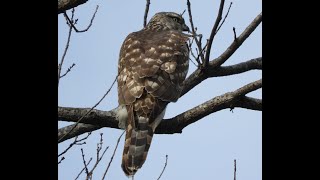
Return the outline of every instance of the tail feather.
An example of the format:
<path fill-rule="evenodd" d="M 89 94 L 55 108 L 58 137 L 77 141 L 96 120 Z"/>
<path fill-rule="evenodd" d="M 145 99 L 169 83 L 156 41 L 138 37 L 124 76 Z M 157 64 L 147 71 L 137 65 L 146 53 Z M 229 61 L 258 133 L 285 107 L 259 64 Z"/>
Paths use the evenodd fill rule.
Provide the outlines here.
<path fill-rule="evenodd" d="M 148 123 L 149 119 L 148 118 L 139 116 L 139 117 L 135 116 L 131 106 L 128 110 L 128 125 L 126 129 L 125 145 L 123 153 L 122 161 L 122 165 L 121 165 L 123 170 L 127 176 L 131 176 L 135 174 L 138 169 L 142 167 L 147 157 L 148 151 L 150 147 L 153 135 L 154 134 L 153 129 Z"/>

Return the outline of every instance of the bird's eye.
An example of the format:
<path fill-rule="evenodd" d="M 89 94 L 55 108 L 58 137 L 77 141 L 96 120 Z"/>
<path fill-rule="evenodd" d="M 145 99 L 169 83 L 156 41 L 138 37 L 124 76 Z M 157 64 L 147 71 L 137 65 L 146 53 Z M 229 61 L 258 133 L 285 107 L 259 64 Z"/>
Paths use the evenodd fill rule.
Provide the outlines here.
<path fill-rule="evenodd" d="M 173 18 L 173 21 L 178 22 L 179 22 L 178 18 Z"/>

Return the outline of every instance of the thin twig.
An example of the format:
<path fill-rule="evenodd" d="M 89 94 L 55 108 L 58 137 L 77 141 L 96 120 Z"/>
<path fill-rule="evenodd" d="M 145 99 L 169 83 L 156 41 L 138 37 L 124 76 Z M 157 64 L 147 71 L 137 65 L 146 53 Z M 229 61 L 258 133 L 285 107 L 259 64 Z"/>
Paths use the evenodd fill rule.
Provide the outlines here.
<path fill-rule="evenodd" d="M 113 159 L 115 155 L 115 153 L 119 144 L 121 138 L 125 132 L 125 129 L 119 137 L 117 141 L 117 143 L 112 155 L 109 162 L 107 167 L 102 178 L 102 180 L 104 180 L 105 177 L 107 173 Z"/>
<path fill-rule="evenodd" d="M 188 43 L 189 50 L 191 54 L 194 58 L 195 60 L 196 58 L 192 50 L 192 45 L 194 41 L 194 38 L 193 38 L 190 40 L 189 38 Z M 200 62 L 199 61 L 199 63 L 200 63 Z"/>
<path fill-rule="evenodd" d="M 86 142 L 80 143 L 78 143 L 87 139 L 91 133 L 90 131 L 87 136 L 79 140 L 77 140 L 78 136 L 76 136 L 74 141 L 72 141 L 74 142 L 70 144 L 68 148 L 66 148 L 63 152 L 58 155 L 58 157 L 59 157 L 64 154 L 72 147 L 75 145 L 81 145 L 86 144 Z"/>
<path fill-rule="evenodd" d="M 234 39 L 234 41 L 238 41 L 237 40 L 236 30 L 235 27 L 233 27 Z"/>
<path fill-rule="evenodd" d="M 143 25 L 145 28 L 147 24 L 147 20 L 148 12 L 149 12 L 150 0 L 146 0 L 146 6 L 144 16 L 144 21 Z"/>
<path fill-rule="evenodd" d="M 109 146 L 107 146 L 101 156 L 99 156 L 100 152 L 102 148 L 103 143 L 103 139 L 102 137 L 103 133 L 100 133 L 100 143 L 97 144 L 97 156 L 96 163 L 95 163 L 93 168 L 90 170 L 89 175 L 90 173 L 90 178 L 92 178 L 92 176 L 93 172 L 99 163 L 102 159 L 106 151 L 108 150 Z"/>
<path fill-rule="evenodd" d="M 197 59 L 193 52 L 192 47 L 193 41 L 194 43 L 194 38 L 190 39 L 192 40 L 189 39 L 188 41 L 189 43 L 188 44 L 189 50 L 191 54 L 192 57 L 197 61 L 198 65 L 197 65 L 193 62 L 191 58 L 189 58 L 193 64 L 197 67 L 199 67 L 200 63 L 201 64 L 199 60 L 198 61 L 198 57 Z"/>
<path fill-rule="evenodd" d="M 165 164 L 161 173 L 157 180 L 159 180 L 161 177 L 163 173 L 164 172 L 167 165 L 168 154 L 167 156 L 166 154 L 166 159 Z"/>
<path fill-rule="evenodd" d="M 197 36 L 196 32 L 196 28 L 194 26 L 192 17 L 191 8 L 191 4 L 189 0 L 187 0 L 187 5 L 188 9 L 189 19 L 191 26 L 192 34 L 194 39 L 195 39 L 198 49 L 202 49 L 201 40 L 199 41 L 196 36 Z M 204 61 L 204 56 L 205 55 L 201 54 L 200 55 L 202 62 Z M 202 37 L 201 35 L 200 40 Z"/>
<path fill-rule="evenodd" d="M 76 24 L 71 22 L 73 22 L 71 18 L 71 21 L 70 19 L 66 13 L 65 11 L 64 13 L 65 17 L 66 17 L 69 22 L 69 23 L 74 30 L 78 33 L 80 33 L 85 32 L 89 30 L 93 23 L 93 21 L 97 12 L 97 11 L 99 7 L 99 5 L 97 5 L 94 13 L 90 21 L 90 23 L 87 27 L 86 29 L 82 30 L 78 30 L 75 26 L 74 24 Z"/>
<path fill-rule="evenodd" d="M 115 83 L 117 79 L 118 75 L 117 75 L 113 82 L 111 86 L 99 101 L 85 114 L 80 118 L 70 130 L 70 131 L 63 136 L 58 140 L 58 143 L 66 136 L 71 132 L 73 131 L 83 118 L 89 114 L 96 106 L 98 106 L 107 95 L 110 91 Z"/>
<path fill-rule="evenodd" d="M 234 159 L 234 180 L 236 180 L 236 159 Z"/>
<path fill-rule="evenodd" d="M 62 157 L 58 163 L 59 164 L 66 158 L 64 157 Z"/>
<path fill-rule="evenodd" d="M 89 0 L 58 0 L 58 14 L 62 13 L 72 8 L 78 7 L 78 6 L 83 4 L 87 2 Z"/>
<path fill-rule="evenodd" d="M 89 174 L 89 170 L 88 172 L 87 164 L 85 160 L 85 156 L 82 148 L 81 147 L 81 151 L 83 163 L 85 167 L 84 166 L 85 170 L 86 173 L 88 177 Z"/>
<path fill-rule="evenodd" d="M 61 75 L 62 66 L 66 55 L 69 47 L 71 37 L 72 31 L 72 27 L 69 28 L 69 29 L 67 41 L 64 52 L 59 65 L 58 66 L 58 88 L 59 86 L 59 82 Z M 72 14 L 70 22 L 72 23 L 70 24 L 72 24 L 74 16 L 74 7 L 72 10 Z M 67 14 L 65 13 L 64 13 L 65 15 Z"/>
<path fill-rule="evenodd" d="M 81 170 L 75 179 L 76 180 L 77 180 L 82 173 L 85 169 L 90 163 L 92 160 L 92 159 L 91 157 L 85 167 Z"/>
<path fill-rule="evenodd" d="M 187 0 L 187 5 L 188 9 L 189 19 L 191 26 L 192 32 L 195 32 L 195 30 L 192 17 L 191 8 L 191 4 L 189 0 Z"/>
<path fill-rule="evenodd" d="M 216 34 L 218 26 L 222 18 L 222 16 L 224 4 L 225 1 L 223 0 L 221 0 L 219 9 L 217 17 L 215 21 L 215 23 L 213 27 L 209 38 L 206 52 L 204 62 L 203 67 L 206 67 L 209 62 L 210 54 L 211 49 L 213 40 Z"/>
<path fill-rule="evenodd" d="M 105 149 L 101 156 L 100 157 L 100 152 L 102 148 L 103 144 L 103 133 L 100 133 L 100 141 L 97 145 L 97 153 L 96 162 L 93 167 L 89 172 L 86 164 L 85 167 L 84 168 L 86 171 L 86 175 L 87 173 L 86 179 L 92 179 L 93 172 L 102 159 L 105 153 L 109 147 L 109 146 Z M 83 161 L 84 165 L 85 164 L 87 163 L 85 162 L 83 150 L 81 149 Z M 83 170 L 82 170 L 77 177 L 77 179 L 80 174 L 81 174 Z M 90 162 L 92 159 L 91 157 Z"/>
<path fill-rule="evenodd" d="M 217 58 L 214 58 L 216 59 L 210 61 L 210 68 L 214 68 L 223 64 L 242 44 L 251 34 L 257 27 L 262 21 L 262 11 L 261 13 L 257 15 L 257 16 L 246 28 L 240 35 L 237 39 L 236 41 L 232 42 L 230 46 Z"/>
<path fill-rule="evenodd" d="M 206 48 L 208 44 L 208 40 L 207 42 L 200 52 L 199 52 L 197 57 L 196 59 L 197 63 L 199 61 L 199 57 L 204 54 Z"/>
<path fill-rule="evenodd" d="M 180 15 L 180 16 L 184 16 L 182 15 L 184 14 L 186 10 L 184 10 Z"/>
<path fill-rule="evenodd" d="M 67 70 L 64 74 L 59 77 L 61 78 L 67 75 L 76 64 L 74 62 Z"/>
<path fill-rule="evenodd" d="M 189 59 L 192 63 L 193 65 L 194 63 L 194 66 L 198 67 L 198 66 L 190 57 Z"/>
<path fill-rule="evenodd" d="M 216 33 L 217 33 L 224 23 L 229 13 L 231 7 L 233 3 L 234 2 L 230 2 L 230 4 L 227 12 L 222 22 L 218 28 L 217 27 Z"/>

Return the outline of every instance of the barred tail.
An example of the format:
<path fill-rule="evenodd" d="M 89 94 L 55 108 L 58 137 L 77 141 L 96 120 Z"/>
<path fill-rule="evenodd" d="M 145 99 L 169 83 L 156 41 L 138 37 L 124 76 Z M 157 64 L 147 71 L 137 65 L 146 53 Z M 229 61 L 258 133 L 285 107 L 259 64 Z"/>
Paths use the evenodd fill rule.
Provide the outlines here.
<path fill-rule="evenodd" d="M 147 157 L 148 151 L 150 147 L 153 135 L 154 134 L 153 129 L 149 124 L 149 119 L 144 117 L 138 116 L 140 117 L 134 116 L 132 106 L 128 111 L 128 125 L 126 129 L 125 145 L 122 158 L 122 168 L 124 172 L 127 176 L 131 176 L 135 174 L 139 168 L 141 168 L 145 161 Z"/>

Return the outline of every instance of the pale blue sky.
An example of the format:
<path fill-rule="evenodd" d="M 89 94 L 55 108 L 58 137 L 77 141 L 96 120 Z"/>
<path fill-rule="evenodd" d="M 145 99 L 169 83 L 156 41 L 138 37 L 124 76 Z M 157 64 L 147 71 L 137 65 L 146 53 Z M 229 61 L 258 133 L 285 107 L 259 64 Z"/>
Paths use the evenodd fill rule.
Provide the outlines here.
<path fill-rule="evenodd" d="M 237 158 L 237 180 L 257 180 L 262 179 L 262 112 L 243 109 L 234 109 L 233 113 L 226 109 L 210 115 L 184 129 L 182 134 L 166 135 L 155 135 L 146 162 L 136 175 L 134 180 L 144 180 L 157 179 L 163 168 L 166 154 L 168 154 L 168 164 L 166 170 L 162 176 L 161 180 L 177 180 L 182 179 L 187 180 L 210 179 L 229 180 L 233 178 L 233 160 Z M 59 90 L 59 106 L 76 107 L 91 107 L 100 99 L 112 83 L 117 72 L 118 57 L 121 44 L 127 35 L 142 28 L 145 5 L 145 0 L 128 1 L 130 0 L 114 1 L 91 0 L 76 9 L 76 16 L 79 20 L 77 26 L 79 30 L 85 28 L 89 22 L 97 4 L 100 6 L 92 27 L 88 32 L 72 34 L 70 47 L 63 68 L 63 72 L 73 63 L 77 64 L 70 73 L 60 81 Z M 261 71 L 255 70 L 238 75 L 207 79 L 176 102 L 169 104 L 164 118 L 169 118 L 179 114 L 214 97 L 236 89 L 253 81 L 260 79 L 262 75 Z M 233 42 L 233 34 L 232 27 L 236 28 L 237 35 L 241 33 L 262 10 L 262 2 L 254 0 L 234 0 L 228 18 L 213 41 L 210 60 L 218 56 Z M 85 151 L 87 160 L 91 157 L 96 158 L 96 145 L 99 141 L 99 134 L 104 133 L 104 146 L 110 146 L 101 163 L 94 172 L 93 179 L 101 179 L 104 171 L 108 163 L 117 139 L 122 131 L 108 128 L 103 128 L 93 133 L 89 138 L 86 145 L 81 146 Z M 198 31 L 208 38 L 217 14 L 220 0 L 205 0 L 197 1 L 191 0 L 194 23 L 198 27 Z M 261 24 L 224 65 L 236 64 L 250 59 L 262 56 L 262 41 Z M 66 159 L 58 166 L 59 180 L 65 180 L 74 179 L 83 167 L 80 148 L 75 146 L 66 155 Z M 180 13 L 187 8 L 186 1 L 161 0 L 151 0 L 151 4 L 148 19 L 158 11 L 172 11 Z M 119 180 L 126 180 L 127 178 L 121 170 L 121 157 L 124 143 L 122 138 L 106 179 Z M 59 59 L 61 57 L 66 42 L 68 29 L 62 14 L 58 16 Z M 110 93 L 100 104 L 96 109 L 109 110 L 117 107 L 117 90 L 115 85 Z M 69 145 L 73 138 L 58 145 L 59 153 Z M 261 99 L 261 89 L 247 95 Z M 195 70 L 195 66 L 190 62 L 189 74 Z M 186 11 L 184 18 L 190 27 L 188 15 Z M 224 15 L 229 5 L 230 1 L 226 1 Z M 59 123 L 59 127 L 64 126 L 71 123 Z"/>

